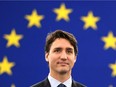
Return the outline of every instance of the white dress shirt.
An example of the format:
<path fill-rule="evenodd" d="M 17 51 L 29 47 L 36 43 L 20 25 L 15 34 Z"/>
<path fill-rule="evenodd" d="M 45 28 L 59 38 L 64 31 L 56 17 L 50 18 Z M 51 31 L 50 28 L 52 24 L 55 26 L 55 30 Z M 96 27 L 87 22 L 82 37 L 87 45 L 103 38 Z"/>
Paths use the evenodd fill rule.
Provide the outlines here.
<path fill-rule="evenodd" d="M 50 83 L 51 87 L 56 87 L 60 84 L 62 83 L 51 76 L 50 77 L 50 73 L 48 76 L 48 79 Z M 70 78 L 64 82 L 61 84 L 63 84 L 67 87 L 71 87 L 72 85 L 72 77 L 70 75 Z"/>

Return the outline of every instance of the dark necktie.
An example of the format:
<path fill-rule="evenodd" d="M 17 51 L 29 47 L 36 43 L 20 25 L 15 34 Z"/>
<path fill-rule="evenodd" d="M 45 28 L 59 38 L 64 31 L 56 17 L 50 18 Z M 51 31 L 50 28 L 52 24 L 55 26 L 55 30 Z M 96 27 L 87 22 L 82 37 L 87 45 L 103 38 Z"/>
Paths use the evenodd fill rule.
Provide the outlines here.
<path fill-rule="evenodd" d="M 64 84 L 60 84 L 56 87 L 66 87 Z"/>

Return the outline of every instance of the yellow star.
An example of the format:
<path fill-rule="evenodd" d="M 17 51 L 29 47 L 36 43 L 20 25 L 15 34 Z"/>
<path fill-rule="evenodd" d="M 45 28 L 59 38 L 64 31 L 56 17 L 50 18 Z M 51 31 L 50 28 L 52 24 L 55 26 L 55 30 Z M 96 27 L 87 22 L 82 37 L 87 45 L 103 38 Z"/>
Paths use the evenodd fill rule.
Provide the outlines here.
<path fill-rule="evenodd" d="M 16 87 L 13 83 L 11 86 L 12 87 Z"/>
<path fill-rule="evenodd" d="M 112 49 L 116 50 L 116 37 L 114 37 L 112 32 L 109 32 L 108 36 L 107 37 L 103 37 L 101 38 L 103 42 L 104 40 L 105 44 L 104 48 L 107 49 L 111 47 Z"/>
<path fill-rule="evenodd" d="M 8 39 L 7 47 L 11 47 L 9 46 L 13 45 L 17 47 L 20 47 L 19 40 L 22 39 L 23 36 L 21 35 L 17 35 L 15 31 L 15 29 L 12 30 L 10 35 L 5 34 L 4 37 L 7 41 Z"/>
<path fill-rule="evenodd" d="M 116 75 L 116 63 L 114 64 L 110 64 L 109 66 L 112 70 L 112 76 L 115 77 Z"/>
<path fill-rule="evenodd" d="M 109 87 L 113 87 L 113 85 L 109 85 Z"/>
<path fill-rule="evenodd" d="M 36 10 L 33 10 L 31 15 L 26 15 L 25 17 L 29 22 L 28 26 L 29 28 L 35 25 L 36 27 L 40 28 L 41 26 L 40 21 L 45 17 L 42 15 L 38 15 Z"/>
<path fill-rule="evenodd" d="M 15 64 L 12 62 L 8 62 L 8 60 L 6 56 L 4 57 L 2 62 L 0 62 L 0 75 L 4 73 L 6 73 L 10 75 L 12 75 L 11 69 Z"/>
<path fill-rule="evenodd" d="M 84 29 L 86 29 L 90 27 L 94 29 L 95 31 L 97 28 L 96 22 L 97 22 L 101 19 L 98 17 L 94 17 L 92 12 L 90 12 L 92 11 L 88 12 L 88 16 L 86 18 L 85 16 L 81 17 L 81 20 L 85 22 Z"/>
<path fill-rule="evenodd" d="M 73 9 L 66 9 L 64 2 L 63 4 L 61 4 L 60 8 L 56 9 L 58 8 L 55 8 L 54 11 L 57 15 L 56 21 L 57 20 L 58 21 L 62 19 L 67 20 L 65 21 L 69 21 L 69 17 L 68 16 L 70 12 L 71 14 L 72 10 Z"/>

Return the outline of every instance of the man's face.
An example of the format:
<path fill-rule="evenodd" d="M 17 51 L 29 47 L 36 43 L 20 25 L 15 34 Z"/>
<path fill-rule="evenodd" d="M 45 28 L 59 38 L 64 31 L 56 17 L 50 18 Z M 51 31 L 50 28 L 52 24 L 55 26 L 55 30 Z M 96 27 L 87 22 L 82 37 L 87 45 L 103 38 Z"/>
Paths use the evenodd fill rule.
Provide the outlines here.
<path fill-rule="evenodd" d="M 63 74 L 69 72 L 71 72 L 72 69 L 76 60 L 76 56 L 75 55 L 73 46 L 70 44 L 68 40 L 62 38 L 58 39 L 60 38 L 57 39 L 52 43 L 49 53 L 46 53 L 46 61 L 49 62 L 50 73 L 58 73 Z"/>

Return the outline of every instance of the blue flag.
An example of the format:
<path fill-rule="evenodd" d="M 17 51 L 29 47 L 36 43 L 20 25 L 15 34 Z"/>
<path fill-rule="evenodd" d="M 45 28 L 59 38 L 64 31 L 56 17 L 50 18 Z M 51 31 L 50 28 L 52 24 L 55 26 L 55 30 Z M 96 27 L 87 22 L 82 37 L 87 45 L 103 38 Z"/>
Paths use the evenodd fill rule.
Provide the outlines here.
<path fill-rule="evenodd" d="M 30 2 L 22 1 L 15 1 L 10 2 L 6 1 L 4 2 L 0 2 L 0 87 L 28 87 L 35 83 L 39 82 L 48 76 L 49 70 L 48 65 L 45 60 L 45 53 L 44 49 L 45 43 L 45 39 L 48 33 L 53 31 L 59 29 L 72 33 L 77 39 L 78 43 L 79 53 L 77 57 L 77 60 L 72 72 L 72 77 L 77 81 L 84 84 L 88 87 L 116 87 L 116 2 L 110 1 L 105 2 L 105 1 L 63 1 L 28 1 Z"/>

